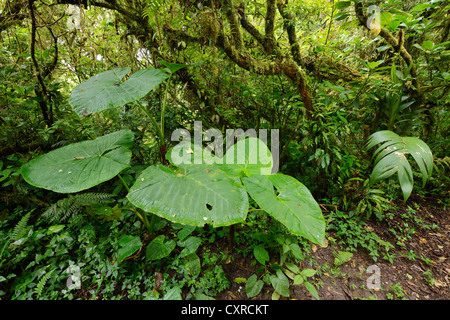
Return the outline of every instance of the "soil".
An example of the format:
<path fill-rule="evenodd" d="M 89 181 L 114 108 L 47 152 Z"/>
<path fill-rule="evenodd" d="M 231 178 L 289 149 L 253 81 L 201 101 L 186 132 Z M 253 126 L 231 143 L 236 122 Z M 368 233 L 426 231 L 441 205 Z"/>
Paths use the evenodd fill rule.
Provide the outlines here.
<path fill-rule="evenodd" d="M 397 300 L 450 300 L 449 280 L 450 268 L 449 253 L 450 213 L 448 208 L 443 208 L 448 199 L 425 199 L 413 194 L 405 205 L 402 200 L 396 201 L 394 206 L 398 208 L 393 218 L 380 221 L 376 219 L 367 221 L 368 228 L 379 236 L 382 240 L 390 242 L 394 247 L 391 251 L 395 254 L 392 262 L 378 258 L 376 262 L 370 254 L 362 249 L 355 252 L 350 260 L 331 271 L 321 272 L 314 277 L 312 282 L 316 285 L 321 300 L 352 300 L 356 299 Z M 256 267 L 250 265 L 251 260 L 238 255 L 232 262 L 223 266 L 224 271 L 232 284 L 228 290 L 214 298 L 221 300 L 247 300 L 244 283 L 237 284 L 233 279 L 240 278 L 247 278 L 256 272 Z M 424 228 L 417 225 L 409 225 L 410 229 L 415 228 L 415 232 L 400 245 L 396 243 L 400 240 L 388 229 L 395 229 L 396 225 L 404 226 L 401 215 L 407 212 L 408 208 L 412 203 L 420 205 L 415 213 L 416 218 L 423 220 L 422 225 L 436 226 L 432 228 Z M 335 253 L 344 250 L 334 243 L 322 247 L 314 245 L 309 255 L 315 262 L 313 267 L 307 262 L 301 262 L 300 268 L 312 268 L 317 270 L 326 263 L 333 268 L 335 259 Z M 304 285 L 290 285 L 290 298 L 281 297 L 281 299 L 310 300 L 315 299 L 307 290 Z M 274 289 L 265 284 L 260 294 L 252 299 L 257 300 L 270 300 Z M 378 269 L 381 288 L 367 288 L 372 284 Z M 329 239 L 337 237 L 330 231 L 327 235 Z"/>

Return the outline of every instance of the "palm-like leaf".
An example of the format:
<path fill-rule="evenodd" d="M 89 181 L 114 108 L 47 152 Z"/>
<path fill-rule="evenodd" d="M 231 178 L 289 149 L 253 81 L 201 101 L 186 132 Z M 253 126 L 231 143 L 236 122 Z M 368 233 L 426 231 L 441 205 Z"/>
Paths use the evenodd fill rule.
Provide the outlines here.
<path fill-rule="evenodd" d="M 376 150 L 374 154 L 375 160 L 375 166 L 370 178 L 372 184 L 389 177 L 397 172 L 400 185 L 405 202 L 409 197 L 413 187 L 413 175 L 411 167 L 406 157 L 409 153 L 413 157 L 417 164 L 422 175 L 423 186 L 431 175 L 433 167 L 433 158 L 432 153 L 427 144 L 418 138 L 414 137 L 401 137 L 390 130 L 385 130 L 374 133 L 369 137 L 366 148 L 368 150 L 377 145 L 381 144 Z"/>

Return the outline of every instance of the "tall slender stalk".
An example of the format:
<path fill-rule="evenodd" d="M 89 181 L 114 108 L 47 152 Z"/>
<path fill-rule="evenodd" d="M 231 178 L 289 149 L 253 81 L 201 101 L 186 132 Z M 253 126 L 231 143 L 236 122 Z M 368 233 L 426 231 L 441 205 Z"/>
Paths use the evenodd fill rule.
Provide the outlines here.
<path fill-rule="evenodd" d="M 153 125 L 156 130 L 158 135 L 160 139 L 159 143 L 160 145 L 164 144 L 164 135 L 163 131 L 153 116 L 148 110 L 148 109 L 139 102 L 139 100 L 138 100 L 134 102 L 136 103 L 136 104 L 140 109 L 146 113 Z"/>
<path fill-rule="evenodd" d="M 171 74 L 168 79 L 166 85 L 165 93 L 162 107 L 161 116 L 161 127 L 162 135 L 164 138 L 164 119 L 166 104 L 168 92 L 168 89 L 169 87 L 172 74 Z"/>
<path fill-rule="evenodd" d="M 132 208 L 128 208 L 128 210 L 130 210 L 134 212 L 144 224 L 151 234 L 154 230 L 154 226 L 155 224 L 154 220 L 155 215 L 152 215 L 152 218 L 150 223 L 145 212 L 142 212 L 138 207 L 138 210 L 136 210 Z M 128 194 L 130 191 L 130 189 L 126 182 L 120 174 L 117 175 L 124 186 Z"/>

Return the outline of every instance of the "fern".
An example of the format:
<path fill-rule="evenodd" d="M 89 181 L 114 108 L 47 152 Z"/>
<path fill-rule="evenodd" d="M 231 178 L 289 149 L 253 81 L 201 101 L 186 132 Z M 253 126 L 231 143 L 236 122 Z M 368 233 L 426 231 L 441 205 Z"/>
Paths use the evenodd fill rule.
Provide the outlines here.
<path fill-rule="evenodd" d="M 36 295 L 36 298 L 39 298 L 42 293 L 43 290 L 46 283 L 52 274 L 56 269 L 54 269 L 44 275 L 40 280 L 37 285 L 34 291 Z"/>
<path fill-rule="evenodd" d="M 18 223 L 14 228 L 12 234 L 11 233 L 10 238 L 12 241 L 16 241 L 20 239 L 25 236 L 27 229 L 27 225 L 32 212 L 36 209 L 33 209 L 24 216 L 21 219 Z"/>
<path fill-rule="evenodd" d="M 349 261 L 353 256 L 353 254 L 349 252 L 341 251 L 337 252 L 339 253 L 334 253 L 335 257 L 335 261 L 334 262 L 335 266 L 339 266 Z"/>
<path fill-rule="evenodd" d="M 74 215 L 79 214 L 82 208 L 87 206 L 91 206 L 100 204 L 104 204 L 108 203 L 113 195 L 108 194 L 104 193 L 85 193 L 83 194 L 79 194 L 62 199 L 58 201 L 47 209 L 43 214 L 42 217 L 50 222 L 59 221 L 65 220 Z"/>
<path fill-rule="evenodd" d="M 434 159 L 434 169 L 440 174 L 442 174 L 448 170 L 450 170 L 450 157 L 446 156 L 443 158 L 438 158 Z"/>
<path fill-rule="evenodd" d="M 5 241 L 0 251 L 0 269 L 2 266 L 4 261 L 2 259 L 3 254 L 6 248 L 8 248 L 11 242 L 15 243 L 16 242 L 25 236 L 27 231 L 27 225 L 31 214 L 35 209 L 30 210 L 25 216 L 24 215 L 14 228 L 11 234 L 6 237 L 5 236 Z"/>
<path fill-rule="evenodd" d="M 143 17 L 146 18 L 146 17 L 149 18 L 152 14 L 156 14 L 163 5 L 165 5 L 165 0 L 146 0 L 147 4 L 143 11 Z"/>

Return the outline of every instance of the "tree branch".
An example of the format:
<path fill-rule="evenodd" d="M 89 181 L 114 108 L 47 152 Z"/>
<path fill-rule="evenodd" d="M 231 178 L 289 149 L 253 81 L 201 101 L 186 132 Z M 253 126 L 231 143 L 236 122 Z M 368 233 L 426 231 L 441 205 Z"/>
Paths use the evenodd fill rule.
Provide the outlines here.
<path fill-rule="evenodd" d="M 230 25 L 231 31 L 231 35 L 232 41 L 235 47 L 239 50 L 243 48 L 243 42 L 241 33 L 239 27 L 239 25 L 237 17 L 236 12 L 232 4 L 232 0 L 223 0 L 223 8 L 225 12 L 228 21 Z"/>
<path fill-rule="evenodd" d="M 267 7 L 265 21 L 265 34 L 266 50 L 268 54 L 271 54 L 274 47 L 275 40 L 274 37 L 274 26 L 276 10 L 275 4 L 275 0 L 267 0 Z"/>
<path fill-rule="evenodd" d="M 286 30 L 288 36 L 288 40 L 290 45 L 291 53 L 293 58 L 300 66 L 305 67 L 305 65 L 301 57 L 300 48 L 297 37 L 294 23 L 291 18 L 288 12 L 284 11 L 286 6 L 282 1 L 279 1 L 277 5 L 279 11 L 281 15 L 284 20 L 284 26 Z"/>
<path fill-rule="evenodd" d="M 15 0 L 12 5 L 10 1 L 7 1 L 5 5 L 2 9 L 2 13 L 0 16 L 0 32 L 4 30 L 17 23 L 22 22 L 26 15 L 20 13 L 22 9 L 26 6 L 23 1 Z"/>
<path fill-rule="evenodd" d="M 259 32 L 248 20 L 245 13 L 245 9 L 242 7 L 238 9 L 238 12 L 241 18 L 240 21 L 243 28 L 255 39 L 264 49 L 265 43 L 266 45 L 264 35 Z"/>
<path fill-rule="evenodd" d="M 411 68 L 411 74 L 413 78 L 412 83 L 414 86 L 417 93 L 416 95 L 422 102 L 423 98 L 421 92 L 420 85 L 418 81 L 418 73 L 413 61 L 413 58 L 403 45 L 402 36 L 402 29 L 399 33 L 398 38 L 394 37 L 390 31 L 382 27 L 379 34 L 396 52 L 398 52 L 405 62 L 406 62 L 407 66 Z M 368 29 L 366 22 L 368 21 L 367 15 L 363 12 L 363 8 L 362 3 L 355 3 L 355 12 L 360 24 Z"/>
<path fill-rule="evenodd" d="M 53 123 L 53 120 L 49 116 L 48 112 L 47 99 L 47 89 L 42 76 L 39 65 L 36 59 L 35 54 L 36 32 L 37 32 L 36 25 L 36 19 L 34 9 L 34 0 L 28 0 L 28 7 L 30 12 L 31 22 L 31 37 L 30 52 L 33 64 L 35 68 L 36 74 L 39 84 L 41 88 L 40 90 L 35 90 L 37 95 L 40 99 L 39 103 L 44 120 L 50 127 Z"/>

